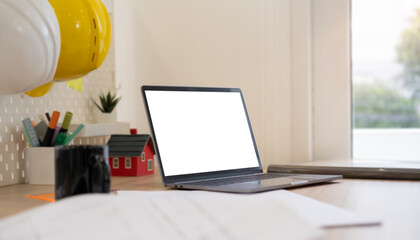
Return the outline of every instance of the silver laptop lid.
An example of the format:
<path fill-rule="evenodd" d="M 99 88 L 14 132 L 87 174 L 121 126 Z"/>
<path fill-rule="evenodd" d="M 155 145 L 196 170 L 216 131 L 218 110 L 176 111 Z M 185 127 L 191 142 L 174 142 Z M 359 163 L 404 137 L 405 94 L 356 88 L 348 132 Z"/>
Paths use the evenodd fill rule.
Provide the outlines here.
<path fill-rule="evenodd" d="M 237 88 L 174 87 L 160 86 L 142 86 L 142 93 L 149 122 L 149 126 L 154 140 L 163 180 L 165 184 L 182 181 L 186 181 L 262 172 L 262 169 L 254 137 L 241 90 Z"/>

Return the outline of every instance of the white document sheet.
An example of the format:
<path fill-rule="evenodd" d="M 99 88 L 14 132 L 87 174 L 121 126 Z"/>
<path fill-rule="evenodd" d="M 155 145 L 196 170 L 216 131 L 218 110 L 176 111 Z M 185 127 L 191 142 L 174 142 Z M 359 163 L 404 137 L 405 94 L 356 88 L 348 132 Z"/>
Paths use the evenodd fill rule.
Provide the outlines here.
<path fill-rule="evenodd" d="M 171 191 L 153 192 L 153 195 L 158 195 L 167 196 L 171 195 L 181 197 L 185 196 L 194 197 L 198 201 L 210 205 L 212 204 L 210 198 L 214 196 L 226 198 L 234 198 L 238 199 L 238 204 L 241 204 L 241 198 L 245 199 L 250 198 L 254 199 L 257 205 L 259 200 L 263 202 L 267 205 L 259 204 L 256 210 L 267 211 L 273 211 L 280 217 L 282 216 L 284 209 L 286 209 L 306 222 L 313 226 L 320 228 L 327 228 L 348 226 L 371 225 L 377 225 L 381 223 L 378 219 L 371 217 L 363 216 L 341 208 L 328 204 L 285 190 L 278 190 L 255 194 L 239 194 L 219 193 L 203 191 Z M 142 196 L 150 193 L 143 191 L 118 191 L 118 196 Z M 277 209 L 276 205 L 281 205 L 283 209 Z"/>
<path fill-rule="evenodd" d="M 214 239 L 218 240 L 229 239 L 322 239 L 324 235 L 323 231 L 304 220 L 290 208 L 281 201 L 277 201 L 277 195 L 255 194 L 230 194 L 195 191 L 163 191 L 159 192 L 119 192 L 126 196 L 109 195 L 81 195 L 68 198 L 4 219 L 0 221 L 0 240 L 29 239 L 41 239 L 45 240 L 60 239 L 99 239 L 103 240 L 132 239 L 173 239 L 177 240 L 194 239 Z"/>
<path fill-rule="evenodd" d="M 351 212 L 351 211 L 328 204 L 285 190 L 281 190 L 279 191 L 275 191 L 263 193 L 277 199 L 290 209 L 297 215 L 314 226 L 326 228 L 343 227 L 368 225 L 377 225 L 381 224 L 380 219 L 369 216 L 365 216 Z"/>

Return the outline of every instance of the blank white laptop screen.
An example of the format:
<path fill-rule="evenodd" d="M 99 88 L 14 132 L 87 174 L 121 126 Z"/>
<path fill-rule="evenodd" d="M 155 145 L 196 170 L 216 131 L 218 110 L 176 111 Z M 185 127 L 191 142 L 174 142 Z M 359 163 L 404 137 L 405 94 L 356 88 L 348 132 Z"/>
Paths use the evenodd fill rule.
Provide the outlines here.
<path fill-rule="evenodd" d="M 259 167 L 257 155 L 252 138 L 241 96 L 239 92 L 212 92 L 168 91 L 145 90 L 151 119 L 155 134 L 155 139 L 158 146 L 165 175 L 170 176 L 246 168 Z"/>

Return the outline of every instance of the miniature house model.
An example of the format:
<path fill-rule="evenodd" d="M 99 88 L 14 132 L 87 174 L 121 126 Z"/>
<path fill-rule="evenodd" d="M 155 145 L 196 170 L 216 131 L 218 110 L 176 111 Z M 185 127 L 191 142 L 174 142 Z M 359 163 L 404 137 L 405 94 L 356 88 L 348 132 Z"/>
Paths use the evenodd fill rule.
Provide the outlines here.
<path fill-rule="evenodd" d="M 150 135 L 142 134 L 139 135 L 135 134 L 130 135 L 112 135 L 107 144 L 109 148 L 109 163 L 112 176 L 136 176 L 150 174 L 154 173 L 154 147 Z"/>

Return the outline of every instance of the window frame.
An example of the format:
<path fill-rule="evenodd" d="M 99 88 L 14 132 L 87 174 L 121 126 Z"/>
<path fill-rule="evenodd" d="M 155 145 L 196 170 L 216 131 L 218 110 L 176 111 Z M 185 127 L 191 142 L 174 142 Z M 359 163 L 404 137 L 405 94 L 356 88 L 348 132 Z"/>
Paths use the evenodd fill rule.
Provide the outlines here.
<path fill-rule="evenodd" d="M 132 158 L 130 157 L 125 157 L 125 169 L 131 169 L 132 167 Z"/>
<path fill-rule="evenodd" d="M 351 0 L 337 0 L 333 1 L 325 0 L 315 0 L 312 10 L 312 33 L 313 37 L 312 44 L 313 61 L 314 103 L 314 159 L 318 160 L 333 159 L 350 159 L 352 156 L 351 142 L 352 136 L 352 110 L 351 55 Z"/>
<path fill-rule="evenodd" d="M 339 159 L 350 159 L 352 153 L 351 148 L 352 128 L 351 81 L 351 0 L 293 0 L 291 4 L 291 13 L 292 77 L 292 158 L 294 162 Z"/>
<path fill-rule="evenodd" d="M 119 157 L 113 157 L 113 162 L 112 163 L 114 164 L 112 165 L 113 169 L 119 169 Z"/>
<path fill-rule="evenodd" d="M 147 162 L 147 171 L 153 171 L 153 159 L 148 159 Z"/>

